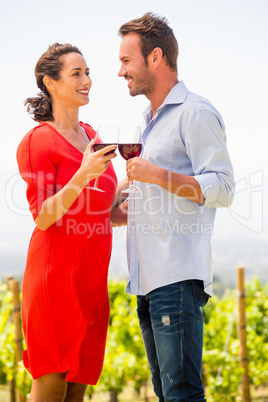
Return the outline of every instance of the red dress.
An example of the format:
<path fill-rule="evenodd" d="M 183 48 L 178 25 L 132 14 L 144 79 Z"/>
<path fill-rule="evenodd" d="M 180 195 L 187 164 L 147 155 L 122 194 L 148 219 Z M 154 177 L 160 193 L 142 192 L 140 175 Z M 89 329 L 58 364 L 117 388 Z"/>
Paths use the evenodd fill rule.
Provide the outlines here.
<path fill-rule="evenodd" d="M 110 222 L 110 211 L 117 184 L 116 178 L 111 162 L 105 173 L 100 176 L 98 186 L 106 192 L 95 191 L 85 188 L 63 218 L 44 231 L 36 227 L 33 233 L 29 246 L 22 288 L 22 322 L 27 348 L 23 357 L 25 366 L 35 379 L 44 375 L 56 372 L 67 373 L 66 381 L 96 385 L 102 370 L 109 316 L 109 302 L 107 286 L 108 268 L 111 253 L 112 233 Z M 23 138 L 18 148 L 17 159 L 21 176 L 27 183 L 27 197 L 34 220 L 36 218 L 44 200 L 56 193 L 68 182 L 81 165 L 83 154 L 64 138 L 60 133 L 47 123 L 42 122 Z M 79 122 L 91 140 L 95 132 L 89 125 Z"/>

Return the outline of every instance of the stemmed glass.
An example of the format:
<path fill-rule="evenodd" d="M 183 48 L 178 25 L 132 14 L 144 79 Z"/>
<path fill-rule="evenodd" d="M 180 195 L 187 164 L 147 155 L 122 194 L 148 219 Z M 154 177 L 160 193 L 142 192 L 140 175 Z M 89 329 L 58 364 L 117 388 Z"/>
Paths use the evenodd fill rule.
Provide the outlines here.
<path fill-rule="evenodd" d="M 124 159 L 127 160 L 134 157 L 138 157 L 141 153 L 142 149 L 141 134 L 141 129 L 137 126 L 125 126 L 120 128 L 118 138 L 118 146 L 119 152 Z M 121 191 L 124 193 L 131 193 L 137 191 L 142 191 L 134 185 L 132 180 L 130 183 L 129 188 Z"/>
<path fill-rule="evenodd" d="M 114 126 L 101 123 L 98 128 L 95 135 L 94 140 L 93 150 L 95 152 L 106 147 L 110 145 L 117 145 L 118 133 L 118 128 Z M 95 179 L 93 187 L 86 187 L 90 189 L 101 192 L 106 192 L 98 187 L 99 176 Z M 115 152 L 115 148 L 114 150 L 108 152 L 104 155 L 109 154 Z"/>

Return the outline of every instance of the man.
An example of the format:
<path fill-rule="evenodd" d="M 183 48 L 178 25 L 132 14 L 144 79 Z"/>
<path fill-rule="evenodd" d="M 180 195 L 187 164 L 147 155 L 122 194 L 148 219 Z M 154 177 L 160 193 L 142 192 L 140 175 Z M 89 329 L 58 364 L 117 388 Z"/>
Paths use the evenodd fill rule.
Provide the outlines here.
<path fill-rule="evenodd" d="M 183 82 L 178 80 L 177 69 L 178 45 L 172 30 L 164 18 L 149 13 L 122 25 L 119 31 L 122 38 L 119 55 L 121 64 L 118 76 L 126 78 L 130 96 L 144 94 L 151 103 L 144 114 L 142 129 L 143 152 L 141 156 L 127 161 L 127 180 L 136 180 L 141 191 L 130 197 L 128 207 L 128 258 L 130 277 L 127 290 L 137 296 L 137 310 L 152 377 L 154 390 L 160 401 L 205 401 L 205 397 L 201 379 L 203 336 L 203 321 L 202 310 L 212 292 L 212 278 L 210 244 L 216 208 L 229 206 L 232 202 L 234 185 L 232 165 L 226 148 L 224 124 L 219 113 L 209 101 L 187 90 Z"/>

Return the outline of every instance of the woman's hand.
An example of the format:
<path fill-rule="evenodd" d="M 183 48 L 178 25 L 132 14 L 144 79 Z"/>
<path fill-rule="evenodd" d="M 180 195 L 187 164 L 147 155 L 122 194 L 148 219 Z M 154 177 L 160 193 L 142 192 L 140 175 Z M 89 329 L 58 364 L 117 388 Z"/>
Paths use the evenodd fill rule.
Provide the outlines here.
<path fill-rule="evenodd" d="M 115 152 L 107 154 L 107 153 L 116 149 L 117 145 L 110 145 L 102 149 L 95 152 L 93 150 L 94 140 L 91 140 L 86 149 L 84 154 L 80 168 L 78 172 L 82 174 L 82 175 L 86 175 L 87 183 L 91 180 L 99 176 L 104 173 L 108 166 L 111 160 L 117 156 Z"/>

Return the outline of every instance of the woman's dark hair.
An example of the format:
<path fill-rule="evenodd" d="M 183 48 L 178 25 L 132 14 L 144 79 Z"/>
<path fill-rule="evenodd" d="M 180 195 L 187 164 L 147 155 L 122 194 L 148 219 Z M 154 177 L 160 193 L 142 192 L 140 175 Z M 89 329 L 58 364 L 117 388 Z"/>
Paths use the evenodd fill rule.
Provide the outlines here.
<path fill-rule="evenodd" d="M 171 69 L 177 72 L 178 44 L 172 29 L 168 25 L 167 20 L 163 17 L 158 16 L 152 13 L 146 13 L 140 18 L 134 19 L 122 25 L 119 30 L 119 34 L 123 37 L 129 33 L 136 33 L 140 36 L 141 50 L 146 65 L 148 65 L 148 55 L 157 47 L 161 48 L 167 64 Z"/>
<path fill-rule="evenodd" d="M 75 46 L 69 44 L 65 44 L 53 43 L 48 49 L 39 59 L 36 65 L 35 70 L 36 83 L 41 92 L 37 94 L 37 97 L 27 98 L 24 103 L 25 107 L 27 105 L 27 112 L 33 115 L 33 120 L 38 122 L 43 121 L 53 121 L 54 119 L 52 113 L 52 100 L 50 95 L 43 81 L 43 77 L 47 76 L 57 81 L 60 77 L 60 73 L 62 69 L 63 65 L 62 61 L 60 59 L 63 55 L 74 52 L 82 55 L 81 51 Z"/>

